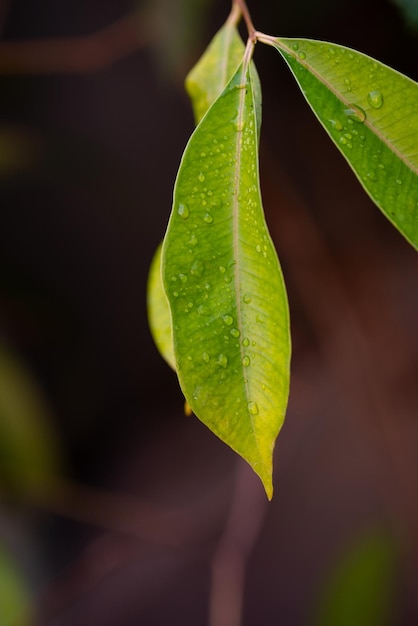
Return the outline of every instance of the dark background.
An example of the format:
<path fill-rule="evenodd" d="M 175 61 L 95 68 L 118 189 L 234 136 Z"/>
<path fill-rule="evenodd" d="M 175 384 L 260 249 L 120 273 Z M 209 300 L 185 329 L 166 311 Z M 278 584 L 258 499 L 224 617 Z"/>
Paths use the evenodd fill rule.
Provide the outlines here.
<path fill-rule="evenodd" d="M 417 490 L 418 466 L 418 266 L 415 252 L 372 204 L 309 110 L 277 52 L 257 45 L 255 59 L 262 81 L 264 101 L 261 147 L 261 182 L 267 219 L 284 271 L 290 299 L 293 343 L 292 380 L 288 417 L 275 449 L 275 499 L 267 505 L 257 479 L 193 417 L 184 417 L 182 397 L 175 376 L 157 354 L 149 333 L 146 316 L 146 280 L 152 254 L 163 235 L 170 209 L 172 189 L 182 151 L 193 126 L 191 108 L 183 89 L 183 78 L 229 13 L 229 1 L 156 0 L 135 5 L 117 0 L 2 0 L 0 22 L 0 340 L 37 387 L 47 409 L 46 427 L 56 481 L 32 492 L 3 479 L 0 527 L 4 543 L 31 594 L 31 623 L 47 626 L 204 625 L 221 626 L 214 616 L 216 563 L 224 563 L 222 548 L 233 537 L 248 555 L 242 625 L 313 625 L 327 585 L 344 559 L 364 537 L 382 537 L 384 555 L 395 545 L 395 565 L 390 567 L 391 626 L 417 625 L 418 523 Z M 317 38 L 357 48 L 418 80 L 418 33 L 394 4 L 383 0 L 249 2 L 256 28 L 271 34 Z M 69 65 L 60 67 L 59 41 L 99 32 L 137 9 L 138 39 L 145 44 L 95 65 L 93 49 L 83 49 Z M 36 65 L 37 43 L 54 39 L 43 61 Z M 14 44 L 32 45 L 23 55 Z"/>

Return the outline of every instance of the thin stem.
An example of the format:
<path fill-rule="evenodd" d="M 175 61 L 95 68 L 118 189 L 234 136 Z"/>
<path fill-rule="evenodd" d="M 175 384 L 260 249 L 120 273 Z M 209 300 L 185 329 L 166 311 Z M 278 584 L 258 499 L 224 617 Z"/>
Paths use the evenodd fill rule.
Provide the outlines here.
<path fill-rule="evenodd" d="M 238 6 L 241 12 L 247 27 L 249 38 L 250 39 L 255 42 L 257 40 L 256 35 L 256 30 L 253 23 L 247 6 L 245 0 L 234 0 L 234 4 Z"/>
<path fill-rule="evenodd" d="M 278 37 L 271 36 L 259 31 L 255 31 L 254 35 L 257 41 L 269 45 L 274 46 L 276 42 L 277 38 Z"/>

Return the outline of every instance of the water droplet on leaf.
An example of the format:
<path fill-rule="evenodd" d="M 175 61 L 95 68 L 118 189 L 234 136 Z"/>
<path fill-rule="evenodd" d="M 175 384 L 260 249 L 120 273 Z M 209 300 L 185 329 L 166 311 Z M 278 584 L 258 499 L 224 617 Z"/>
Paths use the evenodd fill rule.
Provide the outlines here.
<path fill-rule="evenodd" d="M 224 315 L 223 318 L 224 323 L 229 326 L 232 325 L 233 321 L 233 319 L 231 315 Z"/>
<path fill-rule="evenodd" d="M 224 354 L 220 354 L 218 357 L 218 365 L 219 365 L 224 368 L 226 368 L 228 364 L 228 358 Z"/>
<path fill-rule="evenodd" d="M 330 119 L 329 121 L 331 125 L 335 130 L 340 131 L 344 128 L 343 127 L 342 123 L 338 120 Z"/>
<path fill-rule="evenodd" d="M 376 109 L 380 109 L 383 105 L 384 101 L 382 93 L 378 90 L 374 90 L 370 92 L 369 93 L 367 97 L 368 102 L 372 108 Z"/>
<path fill-rule="evenodd" d="M 189 216 L 189 210 L 187 206 L 187 205 L 181 203 L 178 208 L 178 215 L 183 219 L 187 219 Z"/>
<path fill-rule="evenodd" d="M 251 415 L 256 415 L 259 413 L 259 409 L 257 403 L 252 401 L 248 403 L 248 410 Z"/>
<path fill-rule="evenodd" d="M 366 114 L 362 108 L 356 105 L 350 105 L 349 108 L 344 109 L 344 114 L 348 119 L 358 123 L 363 123 L 366 119 Z"/>
<path fill-rule="evenodd" d="M 251 361 L 250 362 L 250 357 L 246 356 L 244 356 L 242 360 L 242 364 L 244 367 L 248 367 L 250 365 Z"/>
<path fill-rule="evenodd" d="M 190 270 L 192 275 L 197 276 L 201 276 L 204 272 L 205 267 L 203 262 L 196 260 L 192 265 Z"/>

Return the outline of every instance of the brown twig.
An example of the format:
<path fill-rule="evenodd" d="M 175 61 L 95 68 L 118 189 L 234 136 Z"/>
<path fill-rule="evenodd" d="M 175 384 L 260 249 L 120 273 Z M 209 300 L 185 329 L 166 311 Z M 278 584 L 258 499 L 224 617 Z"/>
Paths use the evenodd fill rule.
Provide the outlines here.
<path fill-rule="evenodd" d="M 260 532 L 267 506 L 267 499 L 259 481 L 248 465 L 239 458 L 237 467 L 236 480 L 228 517 L 223 532 L 212 560 L 212 575 L 210 601 L 210 626 L 241 626 L 246 564 Z"/>
<path fill-rule="evenodd" d="M 239 8 L 245 21 L 248 32 L 248 35 L 251 40 L 255 42 L 256 40 L 256 30 L 251 18 L 251 16 L 247 6 L 245 0 L 234 0 L 234 4 L 236 4 Z"/>
<path fill-rule="evenodd" d="M 56 38 L 37 41 L 35 40 L 0 43 L 0 74 L 45 74 L 68 73 L 84 74 L 101 70 L 128 56 L 146 44 L 149 36 L 149 29 L 140 26 L 142 19 L 135 14 L 120 19 L 109 26 L 93 34 L 82 37 Z"/>

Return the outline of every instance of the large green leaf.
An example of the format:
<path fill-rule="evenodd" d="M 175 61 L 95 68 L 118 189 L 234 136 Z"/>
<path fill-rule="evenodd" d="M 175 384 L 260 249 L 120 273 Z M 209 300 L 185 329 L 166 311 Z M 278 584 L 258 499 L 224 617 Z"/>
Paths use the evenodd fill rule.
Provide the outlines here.
<path fill-rule="evenodd" d="M 272 455 L 274 442 L 282 424 L 288 396 L 290 348 L 289 320 L 286 293 L 277 257 L 265 224 L 259 187 L 257 120 L 252 73 L 245 61 L 238 69 L 221 95 L 209 109 L 192 136 L 184 153 L 175 186 L 173 207 L 163 247 L 162 270 L 164 287 L 171 309 L 175 357 L 180 384 L 187 401 L 197 416 L 218 436 L 249 462 L 264 484 L 268 497 L 272 497 Z"/>
<path fill-rule="evenodd" d="M 234 5 L 228 19 L 215 36 L 202 56 L 186 79 L 186 87 L 192 102 L 196 123 L 200 121 L 216 98 L 220 95 L 242 60 L 245 48 L 236 27 L 240 14 L 238 7 Z M 154 256 L 150 269 L 147 288 L 148 319 L 152 336 L 161 355 L 171 367 L 175 370 L 175 358 L 172 344 L 171 317 L 168 302 L 163 289 L 161 277 L 161 250 L 159 246 Z M 259 135 L 261 120 L 261 91 L 260 82 L 254 65 L 252 64 L 253 81 L 257 115 L 257 126 Z"/>
<path fill-rule="evenodd" d="M 275 46 L 287 62 L 309 104 L 331 138 L 347 160 L 367 192 L 387 217 L 414 247 L 418 249 L 418 84 L 396 71 L 359 52 L 337 45 L 324 42 L 301 39 L 270 38 L 261 35 L 260 40 Z"/>

